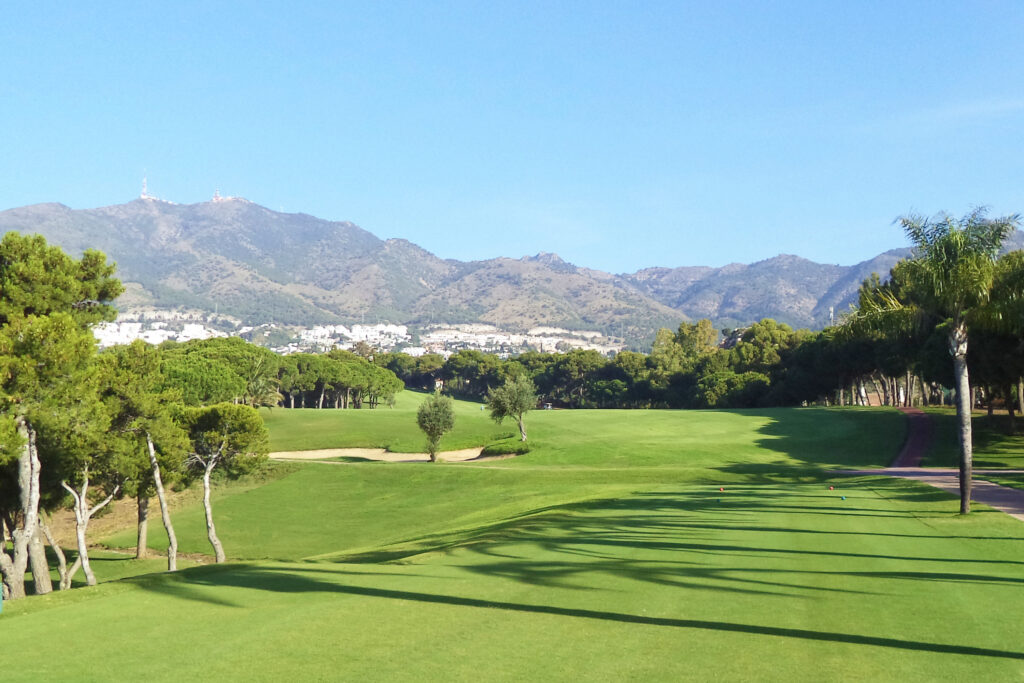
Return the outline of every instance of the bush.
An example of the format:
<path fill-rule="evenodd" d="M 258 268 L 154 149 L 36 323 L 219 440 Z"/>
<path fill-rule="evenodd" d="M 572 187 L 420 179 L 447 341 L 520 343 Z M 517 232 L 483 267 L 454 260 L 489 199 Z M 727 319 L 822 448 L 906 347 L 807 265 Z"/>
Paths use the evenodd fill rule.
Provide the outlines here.
<path fill-rule="evenodd" d="M 527 443 L 519 441 L 513 442 L 501 442 L 490 444 L 483 448 L 480 455 L 482 457 L 505 455 L 522 455 L 530 452 L 530 448 Z"/>

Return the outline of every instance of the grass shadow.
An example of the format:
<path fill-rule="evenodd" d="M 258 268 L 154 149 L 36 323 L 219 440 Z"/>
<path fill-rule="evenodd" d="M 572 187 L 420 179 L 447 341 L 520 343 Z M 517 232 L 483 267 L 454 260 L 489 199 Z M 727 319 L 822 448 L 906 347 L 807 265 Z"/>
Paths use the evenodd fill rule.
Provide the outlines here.
<path fill-rule="evenodd" d="M 605 610 L 573 608 L 553 605 L 482 599 L 465 596 L 392 589 L 346 583 L 323 577 L 324 573 L 336 578 L 343 573 L 332 570 L 309 571 L 270 567 L 243 565 L 187 570 L 181 575 L 188 583 L 200 586 L 242 588 L 294 594 L 303 593 L 331 593 L 417 603 L 546 615 L 577 619 L 596 620 L 674 629 L 705 630 L 792 639 L 849 644 L 942 654 L 989 657 L 1022 661 L 1024 652 L 978 647 L 956 643 L 942 643 L 841 632 L 781 627 L 753 623 L 651 616 Z M 171 586 L 165 581 L 139 581 L 139 587 L 187 599 L 195 599 L 195 591 L 185 590 L 183 586 Z M 198 599 L 209 603 L 210 598 L 204 595 Z"/>

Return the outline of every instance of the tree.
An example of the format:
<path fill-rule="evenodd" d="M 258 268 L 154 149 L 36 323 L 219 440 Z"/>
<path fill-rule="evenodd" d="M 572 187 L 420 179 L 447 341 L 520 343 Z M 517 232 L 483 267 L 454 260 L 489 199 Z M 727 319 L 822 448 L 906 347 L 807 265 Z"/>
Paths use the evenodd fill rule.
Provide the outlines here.
<path fill-rule="evenodd" d="M 1000 315 L 999 306 L 992 306 L 996 256 L 1004 239 L 1020 221 L 1017 215 L 987 220 L 984 209 L 976 209 L 959 219 L 944 213 L 930 219 L 915 215 L 902 216 L 898 221 L 914 245 L 914 256 L 905 263 L 906 284 L 904 296 L 897 296 L 884 288 L 877 288 L 875 297 L 867 297 L 850 323 L 853 328 L 899 329 L 908 332 L 927 328 L 944 330 L 954 367 L 960 451 L 960 513 L 970 513 L 972 450 L 970 386 L 967 358 L 970 329 Z"/>
<path fill-rule="evenodd" d="M 0 566 L 6 594 L 13 599 L 25 596 L 24 580 L 29 554 L 38 555 L 43 547 L 38 542 L 42 462 L 39 454 L 36 425 L 47 416 L 61 410 L 64 399 L 75 394 L 75 385 L 96 348 L 87 327 L 94 322 L 113 319 L 117 312 L 108 304 L 123 290 L 102 254 L 88 249 L 78 261 L 38 236 L 24 236 L 11 232 L 0 241 L 0 410 L 0 432 L 4 441 L 0 453 L 0 468 L 14 466 L 15 472 L 6 475 L 16 481 L 17 507 L 13 509 L 15 496 L 5 496 L 0 505 L 14 544 L 11 556 L 0 546 Z M 14 527 L 10 513 L 17 511 L 21 526 Z M 38 566 L 45 567 L 45 558 L 38 558 Z"/>
<path fill-rule="evenodd" d="M 204 490 L 203 500 L 209 541 L 214 549 L 217 564 L 225 562 L 226 556 L 215 528 L 210 497 L 212 472 L 218 467 L 233 474 L 251 471 L 265 460 L 268 449 L 268 437 L 266 428 L 258 412 L 250 406 L 230 403 L 223 403 L 207 407 L 186 409 L 182 418 L 189 435 L 191 450 L 186 463 L 194 472 L 201 472 Z"/>
<path fill-rule="evenodd" d="M 233 371 L 231 367 L 221 361 L 204 357 L 198 353 L 190 353 L 183 343 L 161 347 L 163 352 L 162 370 L 165 386 L 179 391 L 186 405 L 195 406 L 231 401 L 245 392 L 245 380 Z"/>
<path fill-rule="evenodd" d="M 79 567 L 83 568 L 88 586 L 97 585 L 89 559 L 86 533 L 91 518 L 113 500 L 122 489 L 124 452 L 118 439 L 109 439 L 110 417 L 105 404 L 99 400 L 99 381 L 101 374 L 99 364 L 94 362 L 83 367 L 74 384 L 74 392 L 66 394 L 60 404 L 60 410 L 37 416 L 33 425 L 38 428 L 37 445 L 49 477 L 59 479 L 60 487 L 71 496 L 76 525 L 78 558 L 70 571 L 61 571 L 61 588 L 70 587 L 71 579 Z"/>
<path fill-rule="evenodd" d="M 681 323 L 675 337 L 675 342 L 680 348 L 685 358 L 693 360 L 703 355 L 714 352 L 717 347 L 718 333 L 713 327 L 710 319 L 702 319 L 692 325 L 685 322 Z"/>
<path fill-rule="evenodd" d="M 149 499 L 155 492 L 160 506 L 162 521 L 169 540 L 167 552 L 169 571 L 176 571 L 177 539 L 170 516 L 164 485 L 165 474 L 180 474 L 188 444 L 184 430 L 172 418 L 182 411 L 180 394 L 175 390 L 165 389 L 165 380 L 161 372 L 161 350 L 139 340 L 129 345 L 113 347 L 101 353 L 101 395 L 111 419 L 111 433 L 122 442 L 128 454 L 122 465 L 126 488 L 137 498 L 137 558 L 145 557 L 147 541 Z"/>
<path fill-rule="evenodd" d="M 536 406 L 537 400 L 536 389 L 532 381 L 525 376 L 521 375 L 514 378 L 507 380 L 503 386 L 493 389 L 488 393 L 487 404 L 491 417 L 500 424 L 506 417 L 515 419 L 518 425 L 522 441 L 527 441 L 527 433 L 524 421 L 525 414 Z"/>
<path fill-rule="evenodd" d="M 1019 342 L 1012 355 L 1012 364 L 1016 366 L 1017 372 L 1015 377 L 1010 378 L 1010 382 L 1016 381 L 1016 403 L 1018 411 L 1024 414 L 1024 250 L 1018 250 L 1003 255 L 997 262 L 993 288 L 993 300 L 997 302 L 996 331 L 1014 336 Z"/>
<path fill-rule="evenodd" d="M 419 428 L 427 435 L 427 446 L 431 462 L 435 462 L 442 436 L 454 427 L 454 402 L 450 397 L 437 394 L 430 395 L 419 407 L 417 413 L 417 421 Z"/>

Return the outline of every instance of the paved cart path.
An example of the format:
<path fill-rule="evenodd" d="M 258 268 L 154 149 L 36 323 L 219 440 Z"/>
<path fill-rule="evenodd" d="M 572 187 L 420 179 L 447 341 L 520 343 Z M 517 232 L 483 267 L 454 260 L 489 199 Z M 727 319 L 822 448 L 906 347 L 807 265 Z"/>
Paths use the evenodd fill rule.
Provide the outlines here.
<path fill-rule="evenodd" d="M 907 416 L 908 424 L 907 438 L 900 452 L 889 467 L 896 468 L 914 468 L 919 467 L 931 444 L 933 432 L 933 424 L 925 412 L 919 408 L 907 407 L 902 407 L 898 409 Z"/>
<path fill-rule="evenodd" d="M 959 470 L 952 468 L 921 468 L 920 464 L 932 441 L 933 425 L 927 414 L 918 408 L 899 408 L 908 417 L 908 431 L 907 438 L 899 454 L 890 467 L 885 469 L 839 470 L 840 473 L 854 475 L 883 475 L 914 479 L 959 496 Z M 971 499 L 993 507 L 1024 521 L 1024 490 L 1001 486 L 985 480 L 986 475 L 1024 474 L 1024 470 L 1002 469 L 998 470 L 974 469 Z"/>

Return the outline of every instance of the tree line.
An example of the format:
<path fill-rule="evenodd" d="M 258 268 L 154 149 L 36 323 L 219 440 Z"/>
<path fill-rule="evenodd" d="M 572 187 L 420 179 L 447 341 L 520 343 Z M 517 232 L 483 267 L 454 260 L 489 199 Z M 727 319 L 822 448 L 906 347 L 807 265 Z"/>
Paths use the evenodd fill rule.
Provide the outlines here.
<path fill-rule="evenodd" d="M 404 385 L 392 372 L 353 352 L 337 349 L 322 354 L 302 353 L 281 356 L 264 347 L 247 342 L 236 336 L 178 343 L 170 341 L 161 344 L 163 370 L 169 384 L 180 391 L 185 403 L 195 405 L 223 402 L 242 403 L 253 407 L 322 408 L 374 408 L 382 403 L 391 404 Z"/>
<path fill-rule="evenodd" d="M 56 558 L 60 589 L 68 589 L 80 568 L 89 586 L 97 583 L 89 561 L 87 533 L 90 520 L 116 497 L 131 496 L 138 501 L 138 557 L 145 555 L 150 496 L 157 496 L 169 540 L 168 569 L 176 569 L 177 543 L 165 493 L 170 484 L 202 480 L 208 536 L 218 563 L 226 558 L 216 531 L 210 499 L 211 477 L 215 471 L 238 473 L 259 466 L 267 452 L 267 432 L 254 406 L 255 389 L 228 369 L 238 358 L 228 350 L 243 350 L 250 368 L 263 352 L 230 342 L 209 347 L 217 350 L 196 355 L 194 344 L 156 348 L 142 342 L 98 352 L 89 326 L 117 316 L 110 303 L 123 291 L 104 255 L 91 249 L 75 260 L 40 237 L 8 233 L 0 242 L 0 571 L 4 599 L 24 598 L 29 567 L 36 595 L 54 590 L 44 544 L 48 542 Z M 70 567 L 49 526 L 49 514 L 65 506 L 74 512 L 77 555 Z"/>
<path fill-rule="evenodd" d="M 610 358 L 591 350 L 574 350 L 567 353 L 529 352 L 505 359 L 473 350 L 461 350 L 446 359 L 433 353 L 414 358 L 401 353 L 376 354 L 374 361 L 393 371 L 409 387 L 431 392 L 439 380 L 453 396 L 483 401 L 491 390 L 520 375 L 529 378 L 537 388 L 538 401 L 562 408 L 743 408 L 808 405 L 925 405 L 951 403 L 952 368 L 940 339 L 922 345 L 917 337 L 866 329 L 854 334 L 841 325 L 820 331 L 796 330 L 769 318 L 743 329 L 717 331 L 709 320 L 681 323 L 676 330 L 660 329 L 649 354 L 624 351 Z M 1017 395 L 1022 358 L 1020 337 L 1004 336 L 997 351 L 995 339 L 979 333 L 979 343 L 972 347 L 971 356 L 977 359 L 976 398 L 991 405 L 1019 406 Z M 870 281 L 861 288 L 862 298 L 873 292 Z"/>
<path fill-rule="evenodd" d="M 490 391 L 517 377 L 527 377 L 536 387 L 539 402 L 567 408 L 742 408 L 809 405 L 885 405 L 896 406 L 953 404 L 961 393 L 970 406 L 1003 407 L 1010 413 L 1010 429 L 1024 402 L 1024 251 L 1014 251 L 997 258 L 998 247 L 1017 221 L 1016 217 L 989 220 L 977 211 L 963 218 L 907 219 L 913 225 L 924 223 L 930 238 L 908 229 L 908 235 L 918 247 L 913 258 L 899 262 L 884 280 L 875 274 L 860 286 L 857 307 L 838 324 L 818 332 L 796 329 L 767 318 L 742 329 L 716 331 L 709 320 L 681 323 L 677 330 L 659 329 L 649 354 L 624 351 L 610 358 L 591 350 L 550 353 L 529 352 L 505 359 L 475 350 L 462 350 L 446 358 L 433 353 L 414 358 L 401 353 L 377 353 L 373 361 L 391 370 L 409 387 L 430 391 L 440 382 L 451 395 L 484 401 Z M 972 368 L 971 380 L 960 393 L 950 333 L 964 335 L 971 328 L 971 345 L 962 344 L 964 364 Z M 934 268 L 956 282 L 937 282 L 922 275 L 931 242 L 948 262 Z M 958 314 L 945 299 L 951 290 L 971 305 Z M 960 246 L 941 246 L 940 235 Z"/>

